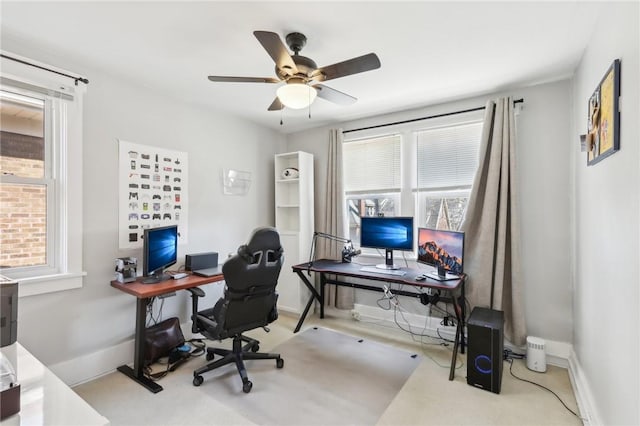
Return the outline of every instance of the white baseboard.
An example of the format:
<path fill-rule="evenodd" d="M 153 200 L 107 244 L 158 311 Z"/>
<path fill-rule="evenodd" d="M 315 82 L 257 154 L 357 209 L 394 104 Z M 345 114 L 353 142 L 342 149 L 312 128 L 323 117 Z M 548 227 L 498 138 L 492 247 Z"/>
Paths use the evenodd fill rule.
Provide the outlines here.
<path fill-rule="evenodd" d="M 568 358 L 569 370 L 569 375 L 580 413 L 583 420 L 583 425 L 600 425 L 604 424 L 601 420 L 587 379 L 574 351 L 572 349 Z"/>
<path fill-rule="evenodd" d="M 107 374 L 114 372 L 119 366 L 124 365 L 133 366 L 134 356 L 134 338 L 105 349 L 101 350 L 66 361 L 48 366 L 63 382 L 72 387 L 98 378 Z M 181 324 L 181 329 L 186 340 L 194 337 L 203 338 L 199 334 L 194 336 L 191 330 L 191 320 Z"/>
<path fill-rule="evenodd" d="M 456 327 L 444 327 L 440 325 L 442 318 L 436 317 L 427 317 L 416 314 L 403 313 L 403 317 L 398 317 L 398 322 L 404 325 L 408 322 L 414 332 L 418 333 L 425 332 L 430 335 L 443 337 L 450 340 L 454 340 Z M 572 347 L 571 343 L 548 340 L 545 339 L 545 346 L 547 363 L 564 368 L 568 368 L 568 362 L 569 356 L 572 351 Z M 356 304 L 352 311 L 359 315 L 361 321 L 383 322 L 390 327 L 397 327 L 394 318 L 394 314 L 393 310 L 385 310 L 372 306 Z M 517 347 L 506 342 L 504 347 L 518 353 L 526 353 L 526 347 Z"/>
<path fill-rule="evenodd" d="M 126 364 L 132 365 L 134 354 L 134 339 L 127 341 L 108 348 L 49 366 L 49 369 L 65 383 L 72 387 L 90 381 L 114 371 L 118 366 Z"/>
<path fill-rule="evenodd" d="M 357 316 L 359 321 L 367 321 L 379 323 L 383 322 L 385 326 L 398 328 L 396 321 L 404 328 L 408 325 L 414 333 L 427 334 L 435 337 L 439 336 L 446 339 L 451 340 L 455 339 L 456 326 L 440 326 L 442 318 L 432 317 L 426 317 L 423 315 L 414 314 L 403 312 L 402 315 L 398 314 L 394 317 L 394 310 L 386 310 L 372 306 L 356 304 L 352 311 L 352 317 Z"/>
<path fill-rule="evenodd" d="M 572 345 L 566 342 L 562 342 L 544 339 L 545 343 L 546 363 L 552 365 L 567 369 L 568 369 L 569 365 L 568 361 L 570 352 L 572 351 Z M 517 353 L 526 353 L 526 346 L 521 347 L 513 345 L 509 342 L 505 342 L 505 349 L 510 349 Z"/>

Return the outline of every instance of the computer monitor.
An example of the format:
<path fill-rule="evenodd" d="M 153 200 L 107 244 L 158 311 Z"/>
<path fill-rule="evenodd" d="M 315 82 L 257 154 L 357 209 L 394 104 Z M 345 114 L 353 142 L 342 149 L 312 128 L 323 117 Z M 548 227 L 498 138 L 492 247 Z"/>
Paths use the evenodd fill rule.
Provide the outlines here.
<path fill-rule="evenodd" d="M 385 263 L 375 266 L 381 269 L 400 269 L 393 263 L 393 250 L 410 251 L 414 250 L 413 225 L 413 217 L 361 217 L 361 231 L 360 238 L 361 247 L 383 249 L 385 250 Z"/>
<path fill-rule="evenodd" d="M 426 264 L 436 267 L 443 266 L 446 272 L 458 275 L 463 273 L 464 241 L 464 233 L 456 231 L 439 230 L 428 228 L 418 228 L 418 254 L 417 261 Z"/>
<path fill-rule="evenodd" d="M 177 259 L 178 230 L 176 224 L 168 226 L 146 229 L 144 230 L 143 241 L 143 248 L 144 276 L 147 277 L 141 281 L 147 284 L 156 283 L 171 278 L 163 273 L 164 269 L 176 263 Z"/>

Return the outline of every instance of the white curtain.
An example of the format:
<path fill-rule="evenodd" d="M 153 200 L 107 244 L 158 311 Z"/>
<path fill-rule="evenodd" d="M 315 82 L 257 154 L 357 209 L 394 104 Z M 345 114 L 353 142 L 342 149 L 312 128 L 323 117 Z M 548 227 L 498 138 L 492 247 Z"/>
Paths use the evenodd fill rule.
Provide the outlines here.
<path fill-rule="evenodd" d="M 479 165 L 474 181 L 462 229 L 465 233 L 465 271 L 468 275 L 466 293 L 471 307 L 478 306 L 504 311 L 505 319 L 505 337 L 511 342 L 517 345 L 524 345 L 526 338 L 520 258 L 520 244 L 515 155 L 516 138 L 513 100 L 509 97 L 487 102 L 479 156 Z"/>
<path fill-rule="evenodd" d="M 319 231 L 342 238 L 347 235 L 345 224 L 345 209 L 343 197 L 344 190 L 343 183 L 342 151 L 343 137 L 342 129 L 331 129 L 329 134 L 326 191 L 326 202 L 323 228 Z M 343 309 L 352 309 L 354 305 L 354 289 L 343 287 L 338 288 L 328 284 L 325 288 L 325 305 Z M 316 242 L 317 246 L 316 251 L 318 258 L 341 260 L 342 243 L 319 237 Z"/>

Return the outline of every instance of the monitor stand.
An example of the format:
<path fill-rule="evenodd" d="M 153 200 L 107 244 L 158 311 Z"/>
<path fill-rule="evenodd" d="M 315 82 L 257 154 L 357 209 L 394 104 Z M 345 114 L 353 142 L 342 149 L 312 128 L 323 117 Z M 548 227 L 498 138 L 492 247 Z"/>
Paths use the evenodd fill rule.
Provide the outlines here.
<path fill-rule="evenodd" d="M 381 269 L 390 270 L 394 270 L 399 269 L 401 268 L 394 264 L 393 259 L 393 251 L 390 249 L 386 249 L 385 252 L 385 263 L 376 265 L 376 268 Z"/>
<path fill-rule="evenodd" d="M 151 275 L 142 279 L 141 282 L 144 284 L 154 284 L 171 279 L 171 276 L 160 271 L 161 272 L 155 272 Z"/>

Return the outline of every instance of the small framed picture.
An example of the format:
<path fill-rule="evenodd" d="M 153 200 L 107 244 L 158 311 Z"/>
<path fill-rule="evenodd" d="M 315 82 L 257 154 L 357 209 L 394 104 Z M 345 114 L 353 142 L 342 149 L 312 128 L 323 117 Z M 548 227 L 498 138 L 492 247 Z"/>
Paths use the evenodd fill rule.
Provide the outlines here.
<path fill-rule="evenodd" d="M 588 131 L 586 136 L 587 156 L 587 165 L 589 166 L 597 163 L 620 149 L 620 117 L 619 108 L 620 86 L 620 60 L 616 59 L 609 68 L 599 84 L 589 99 L 588 112 Z"/>

